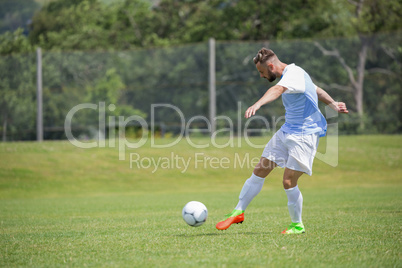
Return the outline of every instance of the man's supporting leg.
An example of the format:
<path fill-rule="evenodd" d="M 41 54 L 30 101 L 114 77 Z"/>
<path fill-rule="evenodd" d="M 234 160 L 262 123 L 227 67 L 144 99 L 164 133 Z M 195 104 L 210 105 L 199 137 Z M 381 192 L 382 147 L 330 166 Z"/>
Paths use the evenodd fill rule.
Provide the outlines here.
<path fill-rule="evenodd" d="M 296 187 L 285 189 L 288 199 L 288 208 L 291 219 L 293 223 L 297 223 L 302 222 L 302 212 L 303 198 L 298 186 L 294 186 Z"/>
<path fill-rule="evenodd" d="M 300 177 L 303 173 L 303 172 L 293 170 L 286 168 L 284 174 L 283 182 L 284 188 L 288 198 L 288 208 L 292 223 L 290 227 L 286 230 L 281 233 L 295 233 L 300 232 L 300 233 L 304 232 L 304 227 L 302 223 L 302 215 L 303 197 L 298 187 L 297 182 Z"/>

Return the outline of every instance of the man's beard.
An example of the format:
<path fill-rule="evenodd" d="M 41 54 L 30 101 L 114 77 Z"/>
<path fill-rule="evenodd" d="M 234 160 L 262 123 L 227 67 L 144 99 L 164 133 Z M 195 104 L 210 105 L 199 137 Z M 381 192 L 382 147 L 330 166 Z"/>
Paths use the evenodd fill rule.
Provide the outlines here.
<path fill-rule="evenodd" d="M 266 79 L 270 82 L 272 82 L 277 78 L 275 74 L 268 69 L 267 68 L 268 73 L 268 77 Z"/>

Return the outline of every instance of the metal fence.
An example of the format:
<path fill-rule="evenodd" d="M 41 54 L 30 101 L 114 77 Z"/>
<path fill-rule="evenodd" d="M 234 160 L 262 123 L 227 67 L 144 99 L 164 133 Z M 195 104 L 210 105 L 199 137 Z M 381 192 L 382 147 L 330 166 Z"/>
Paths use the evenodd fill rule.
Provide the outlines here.
<path fill-rule="evenodd" d="M 402 113 L 400 107 L 401 95 L 402 32 L 397 33 L 376 35 L 370 38 L 370 45 L 365 62 L 364 93 L 364 116 L 357 116 L 356 99 L 349 71 L 356 77 L 361 46 L 359 37 L 326 40 L 305 40 L 274 42 L 223 42 L 201 43 L 174 47 L 105 52 L 82 51 L 63 52 L 41 51 L 42 105 L 37 106 L 38 62 L 37 53 L 0 57 L 1 79 L 0 90 L 2 141 L 37 140 L 42 135 L 45 140 L 66 139 L 65 125 L 67 116 L 76 107 L 70 124 L 73 135 L 82 139 L 90 139 L 109 135 L 110 131 L 99 131 L 99 123 L 103 120 L 107 128 L 117 128 L 121 119 L 136 116 L 144 119 L 155 135 L 178 135 L 183 122 L 191 123 L 192 129 L 199 129 L 199 135 L 207 135 L 208 121 L 218 129 L 227 127 L 231 119 L 236 135 L 240 124 L 246 124 L 242 116 L 246 108 L 259 99 L 272 84 L 260 78 L 251 59 L 262 46 L 272 48 L 284 63 L 295 63 L 305 69 L 311 76 L 316 84 L 324 88 L 337 100 L 345 101 L 352 111 L 350 115 L 337 117 L 340 133 L 400 133 Z M 279 120 L 284 113 L 281 101 L 277 100 L 261 109 L 258 114 L 270 121 Z M 140 131 L 138 121 L 134 120 L 126 126 L 134 137 Z M 265 126 L 263 120 L 254 120 L 251 125 L 259 129 Z M 91 108 L 76 109 L 81 104 L 92 104 Z M 331 53 L 324 54 L 323 48 Z M 219 120 L 210 120 L 218 116 Z"/>

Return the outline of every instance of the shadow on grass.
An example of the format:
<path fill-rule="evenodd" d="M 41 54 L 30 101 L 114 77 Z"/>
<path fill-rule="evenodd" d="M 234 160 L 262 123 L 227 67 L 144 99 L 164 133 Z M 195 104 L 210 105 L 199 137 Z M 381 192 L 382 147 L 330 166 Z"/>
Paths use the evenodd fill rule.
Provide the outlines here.
<path fill-rule="evenodd" d="M 207 233 L 189 234 L 180 234 L 174 235 L 172 236 L 179 237 L 196 237 L 209 236 L 213 236 L 232 235 L 260 235 L 267 234 L 265 235 L 272 234 L 272 232 L 232 232 L 220 231 L 216 231 L 218 232 L 211 233 Z"/>

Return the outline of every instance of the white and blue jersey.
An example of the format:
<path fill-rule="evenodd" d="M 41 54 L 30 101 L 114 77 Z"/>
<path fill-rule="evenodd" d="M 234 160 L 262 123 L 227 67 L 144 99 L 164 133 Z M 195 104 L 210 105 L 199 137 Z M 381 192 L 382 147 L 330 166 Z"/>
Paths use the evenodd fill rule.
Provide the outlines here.
<path fill-rule="evenodd" d="M 325 136 L 327 128 L 327 123 L 318 106 L 318 99 L 316 91 L 317 87 L 312 81 L 309 75 L 301 68 L 293 64 L 289 64 L 284 70 L 281 79 L 277 84 L 288 89 L 282 94 L 282 100 L 286 111 L 285 118 L 285 123 L 281 128 L 282 131 L 286 133 L 300 135 L 307 135 L 317 133 L 320 137 Z"/>

